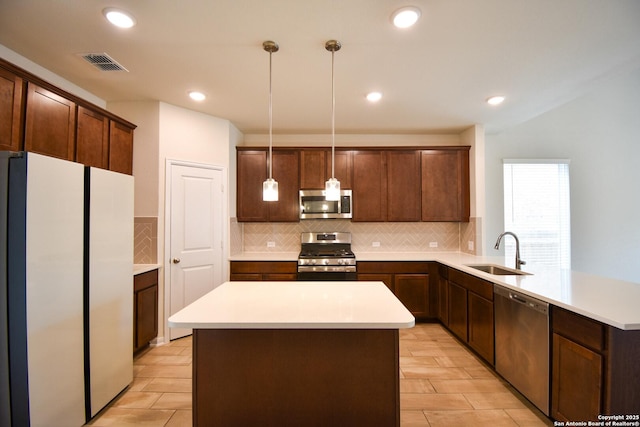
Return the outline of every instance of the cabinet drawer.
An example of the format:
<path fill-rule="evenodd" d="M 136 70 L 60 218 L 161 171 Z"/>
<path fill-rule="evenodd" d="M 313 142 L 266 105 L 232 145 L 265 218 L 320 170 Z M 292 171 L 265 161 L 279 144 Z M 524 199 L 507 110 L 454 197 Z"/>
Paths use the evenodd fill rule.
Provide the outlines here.
<path fill-rule="evenodd" d="M 381 273 L 399 274 L 406 273 L 429 273 L 429 263 L 420 261 L 390 261 L 384 262 L 360 261 L 357 264 L 358 273 L 376 274 Z"/>
<path fill-rule="evenodd" d="M 271 261 L 267 262 L 255 261 L 232 261 L 230 266 L 231 268 L 231 274 L 261 274 L 278 273 L 276 274 L 288 273 L 292 274 L 297 272 L 297 261 Z"/>
<path fill-rule="evenodd" d="M 493 301 L 493 284 L 491 283 L 473 276 L 454 269 L 449 269 L 449 280 L 455 282 L 482 297 L 490 301 Z"/>
<path fill-rule="evenodd" d="M 553 331 L 589 348 L 599 351 L 603 351 L 605 338 L 604 325 L 598 322 L 555 306 L 552 306 L 552 327 Z"/>

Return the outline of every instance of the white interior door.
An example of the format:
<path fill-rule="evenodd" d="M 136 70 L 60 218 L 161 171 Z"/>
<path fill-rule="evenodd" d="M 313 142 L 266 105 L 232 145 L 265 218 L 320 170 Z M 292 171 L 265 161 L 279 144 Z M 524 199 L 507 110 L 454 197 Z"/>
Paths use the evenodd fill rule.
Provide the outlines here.
<path fill-rule="evenodd" d="M 168 268 L 170 269 L 170 311 L 167 318 L 221 284 L 224 276 L 223 238 L 224 222 L 224 189 L 223 172 L 221 168 L 193 165 L 170 164 L 171 179 L 170 198 L 170 248 Z M 191 334 L 191 329 L 169 328 L 169 336 L 171 340 Z"/>

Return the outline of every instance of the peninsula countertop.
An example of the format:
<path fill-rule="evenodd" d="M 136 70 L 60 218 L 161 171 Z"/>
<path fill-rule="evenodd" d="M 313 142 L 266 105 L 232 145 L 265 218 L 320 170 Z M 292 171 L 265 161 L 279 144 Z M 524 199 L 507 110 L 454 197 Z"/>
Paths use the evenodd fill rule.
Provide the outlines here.
<path fill-rule="evenodd" d="M 477 256 L 459 252 L 365 252 L 355 251 L 356 259 L 360 262 L 405 261 L 434 261 L 508 288 L 598 321 L 623 330 L 640 330 L 640 284 L 566 269 L 554 268 L 531 264 L 523 265 L 523 271 L 531 274 L 519 276 L 508 275 L 504 276 L 490 274 L 469 267 L 478 264 L 493 264 L 513 268 L 514 259 L 498 256 Z M 232 256 L 230 261 L 297 261 L 297 253 L 285 252 L 281 253 L 244 253 Z"/>
<path fill-rule="evenodd" d="M 382 282 L 243 282 L 236 281 L 224 283 L 169 318 L 169 326 L 198 329 L 395 329 L 410 328 L 415 325 L 415 318 Z"/>

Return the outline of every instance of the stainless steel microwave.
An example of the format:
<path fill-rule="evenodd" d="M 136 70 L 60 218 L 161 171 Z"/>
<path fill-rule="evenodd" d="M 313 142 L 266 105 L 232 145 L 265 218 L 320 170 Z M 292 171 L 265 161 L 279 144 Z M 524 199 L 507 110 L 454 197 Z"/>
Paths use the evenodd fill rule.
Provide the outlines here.
<path fill-rule="evenodd" d="M 334 219 L 338 218 L 347 219 L 352 218 L 352 190 L 341 190 L 339 200 L 335 201 L 326 201 L 325 190 L 300 190 L 299 194 L 300 210 L 300 219 Z"/>

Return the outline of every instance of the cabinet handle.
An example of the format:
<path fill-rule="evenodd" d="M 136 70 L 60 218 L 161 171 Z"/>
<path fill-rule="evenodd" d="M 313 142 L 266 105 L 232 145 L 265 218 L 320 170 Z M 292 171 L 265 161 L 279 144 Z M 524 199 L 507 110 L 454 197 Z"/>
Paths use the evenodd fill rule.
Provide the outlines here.
<path fill-rule="evenodd" d="M 176 264 L 180 263 L 181 260 L 178 258 L 173 258 L 172 261 L 175 265 Z"/>

